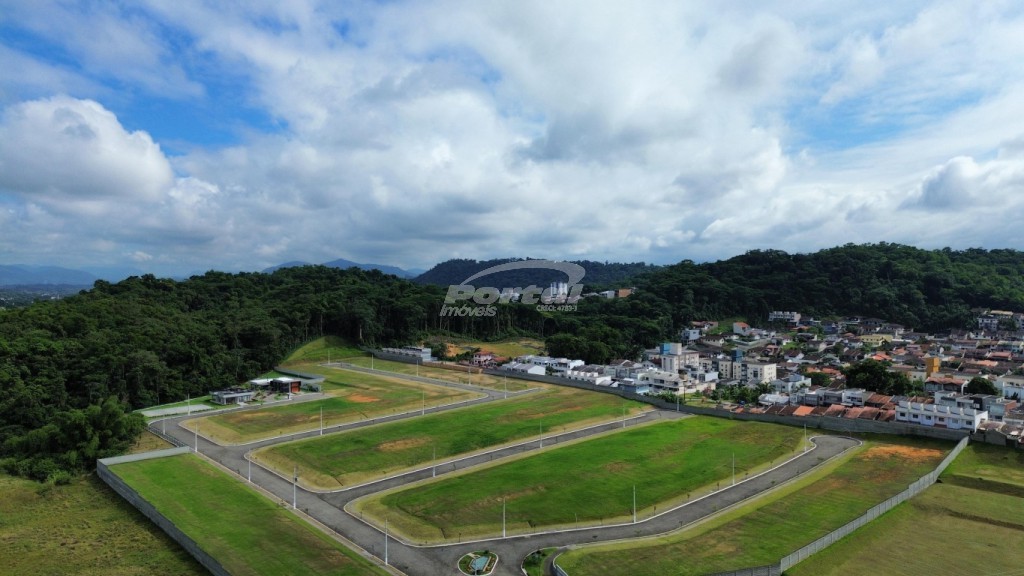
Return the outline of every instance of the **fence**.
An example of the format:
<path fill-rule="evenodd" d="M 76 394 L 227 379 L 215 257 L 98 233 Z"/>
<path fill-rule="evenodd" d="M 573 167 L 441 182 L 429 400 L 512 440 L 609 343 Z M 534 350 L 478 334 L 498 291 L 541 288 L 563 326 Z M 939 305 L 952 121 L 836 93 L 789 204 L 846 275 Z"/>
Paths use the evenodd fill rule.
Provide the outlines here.
<path fill-rule="evenodd" d="M 918 494 L 935 483 L 939 476 L 967 445 L 970 439 L 963 437 L 937 468 L 912 484 L 905 490 L 899 494 L 874 507 L 860 517 L 829 534 L 785 557 L 780 562 L 780 568 L 784 571 L 815 553 L 820 551 L 839 540 L 903 502 Z"/>
<path fill-rule="evenodd" d="M 215 576 L 230 576 L 220 563 L 201 548 L 199 544 L 181 530 L 118 476 L 109 470 L 109 466 L 118 464 L 155 458 L 177 456 L 191 451 L 187 446 L 168 449 L 97 460 L 97 474 L 106 484 L 160 528 L 179 544 Z"/>
<path fill-rule="evenodd" d="M 963 437 L 952 450 L 934 470 L 911 484 L 906 490 L 873 507 L 861 516 L 832 532 L 790 554 L 783 558 L 776 564 L 715 573 L 709 576 L 779 576 L 785 571 L 812 555 L 826 548 L 900 504 L 921 492 L 935 483 L 939 476 L 969 443 L 969 437 Z M 566 572 L 553 563 L 557 576 L 569 576 Z"/>

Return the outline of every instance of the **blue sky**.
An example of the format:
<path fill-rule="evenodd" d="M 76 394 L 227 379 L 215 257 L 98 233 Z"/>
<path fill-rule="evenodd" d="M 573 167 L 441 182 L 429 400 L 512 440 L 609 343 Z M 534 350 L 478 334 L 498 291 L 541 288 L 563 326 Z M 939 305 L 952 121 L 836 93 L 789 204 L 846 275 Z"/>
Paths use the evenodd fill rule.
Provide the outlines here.
<path fill-rule="evenodd" d="M 858 2 L 647 2 L 641 8 L 626 2 L 271 2 L 0 2 L 0 193 L 0 263 L 48 264 L 80 268 L 122 267 L 173 275 L 211 269 L 252 270 L 291 260 L 322 262 L 339 258 L 422 268 L 450 258 L 534 257 L 666 263 L 711 260 L 766 247 L 801 253 L 850 242 L 899 242 L 925 247 L 1024 248 L 1019 222 L 1024 210 L 1024 14 L 1019 2 L 903 2 L 866 8 Z"/>

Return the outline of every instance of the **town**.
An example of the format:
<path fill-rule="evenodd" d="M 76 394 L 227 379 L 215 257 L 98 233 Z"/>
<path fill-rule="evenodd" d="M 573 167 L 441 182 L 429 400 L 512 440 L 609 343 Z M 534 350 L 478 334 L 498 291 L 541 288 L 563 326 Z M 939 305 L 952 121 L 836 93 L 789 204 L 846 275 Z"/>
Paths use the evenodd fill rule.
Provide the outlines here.
<path fill-rule="evenodd" d="M 977 328 L 929 335 L 877 318 L 846 318 L 832 322 L 803 317 L 799 312 L 773 311 L 769 316 L 769 327 L 757 328 L 739 320 L 725 327 L 714 321 L 695 321 L 680 333 L 680 342 L 669 342 L 645 351 L 642 360 L 617 360 L 605 365 L 586 364 L 583 360 L 530 355 L 507 359 L 482 350 L 464 364 L 497 369 L 519 376 L 552 376 L 642 395 L 708 401 L 735 412 L 801 417 L 820 416 L 871 421 L 909 423 L 938 429 L 963 430 L 987 442 L 1024 449 L 1024 368 L 1023 314 L 988 309 L 977 317 Z M 904 393 L 890 393 L 878 386 L 855 386 L 848 382 L 845 369 L 865 362 L 875 363 L 909 383 Z M 430 349 L 410 348 L 410 352 L 428 362 Z"/>

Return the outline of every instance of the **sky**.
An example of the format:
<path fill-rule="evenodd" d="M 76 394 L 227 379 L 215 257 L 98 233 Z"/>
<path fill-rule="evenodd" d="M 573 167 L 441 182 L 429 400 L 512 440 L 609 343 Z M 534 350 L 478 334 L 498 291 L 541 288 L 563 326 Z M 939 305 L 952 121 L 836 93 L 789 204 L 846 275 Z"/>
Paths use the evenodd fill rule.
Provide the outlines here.
<path fill-rule="evenodd" d="M 931 2 L 663 1 L 372 2 L 147 0 L 113 1 L 0 0 L 0 264 L 55 265 L 82 269 L 127 268 L 164 275 L 259 269 L 292 260 L 320 263 L 338 258 L 421 269 L 451 258 L 524 257 L 658 263 L 717 260 L 761 248 L 803 253 L 848 243 L 895 242 L 927 248 L 1024 248 L 1024 2 Z"/>

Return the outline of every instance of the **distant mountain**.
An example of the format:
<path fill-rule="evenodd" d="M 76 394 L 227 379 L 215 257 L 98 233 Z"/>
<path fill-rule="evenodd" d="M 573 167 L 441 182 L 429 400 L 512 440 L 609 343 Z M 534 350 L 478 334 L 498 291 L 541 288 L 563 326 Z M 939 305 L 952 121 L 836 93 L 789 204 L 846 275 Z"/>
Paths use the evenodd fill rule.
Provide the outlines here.
<path fill-rule="evenodd" d="M 305 266 L 313 265 L 309 263 L 301 261 L 290 261 L 284 263 L 266 268 L 261 271 L 264 273 L 272 273 L 280 269 Z"/>
<path fill-rule="evenodd" d="M 583 267 L 586 273 L 581 283 L 586 287 L 624 287 L 633 283 L 635 279 L 660 268 L 655 265 L 643 263 L 615 263 L 581 260 L 572 262 Z M 453 259 L 439 264 L 415 278 L 415 282 L 423 284 L 432 284 L 444 286 L 458 284 L 474 274 L 490 267 L 528 259 L 518 258 L 506 258 L 481 261 L 466 259 Z M 487 276 L 487 281 L 499 288 L 534 285 L 544 287 L 552 283 L 566 280 L 565 274 L 556 270 L 536 269 L 529 268 L 502 272 Z"/>
<path fill-rule="evenodd" d="M 97 277 L 87 272 L 54 266 L 10 265 L 0 265 L 0 286 L 25 285 L 41 285 L 56 284 L 75 286 L 92 286 Z"/>
<path fill-rule="evenodd" d="M 344 259 L 337 259 L 321 264 L 324 266 L 332 268 L 347 269 L 353 267 L 364 270 L 378 270 L 383 273 L 397 276 L 401 278 L 413 278 L 421 271 L 407 271 L 394 266 L 369 263 L 360 263 Z M 283 268 L 285 268 L 314 265 L 309 263 L 301 261 L 292 261 L 270 267 L 261 271 L 264 273 L 270 273 Z"/>
<path fill-rule="evenodd" d="M 93 266 L 86 271 L 101 279 L 110 282 L 118 282 L 132 276 L 142 276 L 148 272 L 134 267 L 113 266 L 97 267 Z"/>

